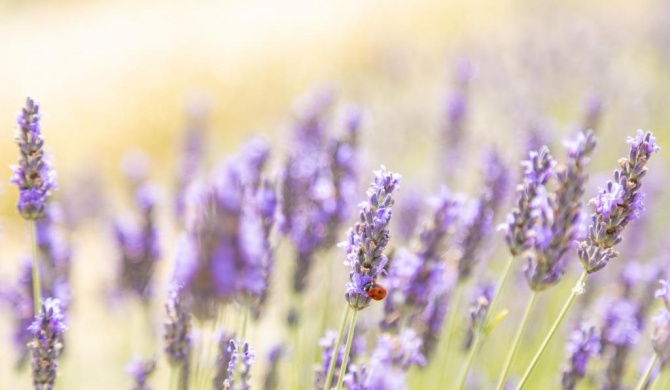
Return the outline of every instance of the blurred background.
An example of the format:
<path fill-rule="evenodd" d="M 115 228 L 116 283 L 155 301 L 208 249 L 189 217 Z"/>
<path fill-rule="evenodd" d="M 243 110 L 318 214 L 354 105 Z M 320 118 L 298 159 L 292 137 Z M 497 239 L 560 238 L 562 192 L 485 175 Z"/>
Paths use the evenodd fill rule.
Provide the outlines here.
<path fill-rule="evenodd" d="M 450 96 L 467 82 L 468 109 L 467 124 L 460 149 L 468 151 L 450 163 L 463 175 L 449 184 L 457 191 L 476 193 L 481 150 L 490 145 L 501 147 L 509 165 L 516 167 L 533 135 L 550 144 L 562 156 L 561 141 L 583 125 L 596 106 L 599 110 L 597 129 L 599 145 L 591 172 L 611 172 L 617 159 L 626 152 L 625 138 L 639 128 L 654 131 L 662 148 L 670 139 L 670 3 L 664 0 L 622 1 L 429 0 L 285 1 L 70 0 L 56 1 L 0 0 L 0 167 L 15 164 L 19 155 L 13 142 L 16 115 L 29 95 L 41 103 L 43 137 L 60 180 L 56 197 L 67 206 L 67 195 L 82 190 L 101 205 L 96 211 L 107 217 L 121 212 L 129 201 L 120 162 L 129 150 L 143 149 L 150 159 L 150 177 L 163 187 L 166 211 L 174 184 L 174 172 L 190 101 L 204 101 L 210 108 L 206 148 L 207 163 L 212 167 L 253 134 L 261 134 L 273 143 L 272 165 L 283 163 L 296 106 L 307 93 L 323 86 L 332 88 L 339 101 L 360 104 L 365 113 L 361 144 L 363 158 L 362 183 L 370 181 L 370 170 L 383 163 L 404 176 L 403 191 L 434 191 L 441 182 L 443 136 Z M 128 388 L 129 380 L 122 372 L 129 355 L 115 352 L 124 324 L 121 313 L 107 313 L 101 287 L 114 269 L 114 250 L 103 221 L 96 229 L 81 229 L 71 238 L 75 251 L 73 262 L 76 300 L 70 334 L 73 341 L 57 388 Z M 8 184 L 10 169 L 0 176 L 0 281 L 13 280 L 19 271 L 17 259 L 27 253 L 27 228 L 15 211 L 17 188 Z M 27 373 L 14 374 L 13 360 L 3 353 L 0 363 L 0 389 L 28 389 Z M 165 278 L 172 266 L 174 228 L 163 231 L 165 247 L 160 273 Z M 12 324 L 0 317 L 0 351 L 9 350 Z M 653 218 L 667 221 L 668 210 L 657 200 Z M 651 168 L 663 172 L 668 153 L 661 153 Z"/>

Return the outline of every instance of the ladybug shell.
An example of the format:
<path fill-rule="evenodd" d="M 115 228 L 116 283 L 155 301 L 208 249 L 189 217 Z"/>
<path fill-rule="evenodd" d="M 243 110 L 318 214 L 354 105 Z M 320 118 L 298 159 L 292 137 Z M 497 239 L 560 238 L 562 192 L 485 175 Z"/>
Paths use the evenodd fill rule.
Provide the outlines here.
<path fill-rule="evenodd" d="M 367 292 L 368 296 L 374 300 L 378 301 L 382 300 L 386 297 L 387 293 L 386 289 L 380 285 L 377 284 L 373 284 L 368 290 Z"/>

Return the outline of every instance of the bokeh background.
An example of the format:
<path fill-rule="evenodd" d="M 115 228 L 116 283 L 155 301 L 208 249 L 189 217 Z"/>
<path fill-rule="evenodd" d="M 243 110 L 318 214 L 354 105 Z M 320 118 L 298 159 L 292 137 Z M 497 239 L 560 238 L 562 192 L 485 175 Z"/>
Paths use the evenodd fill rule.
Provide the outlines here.
<path fill-rule="evenodd" d="M 42 103 L 44 139 L 58 174 L 61 189 L 56 196 L 65 204 L 68 195 L 81 190 L 100 204 L 99 219 L 72 233 L 75 299 L 70 324 L 68 352 L 57 388 L 126 389 L 130 383 L 123 369 L 131 355 L 124 341 L 131 333 L 125 309 L 108 308 L 104 288 L 113 282 L 115 252 L 109 237 L 109 217 L 122 212 L 129 202 L 120 160 L 129 150 L 142 149 L 151 159 L 150 177 L 164 188 L 164 253 L 158 276 L 165 281 L 173 263 L 175 229 L 170 223 L 170 195 L 174 186 L 174 170 L 190 101 L 200 99 L 211 107 L 206 155 L 211 166 L 233 151 L 252 134 L 262 134 L 273 143 L 272 165 L 279 166 L 284 159 L 296 105 L 307 92 L 325 86 L 333 88 L 340 102 L 355 102 L 366 111 L 362 138 L 362 183 L 370 180 L 369 170 L 383 163 L 404 176 L 403 191 L 432 192 L 442 183 L 439 167 L 447 97 L 455 89 L 458 64 L 466 61 L 473 69 L 468 91 L 469 108 L 463 149 L 468 151 L 452 162 L 461 175 L 449 185 L 457 191 L 476 194 L 481 149 L 493 144 L 501 148 L 512 168 L 522 159 L 529 133 L 543 134 L 558 156 L 562 156 L 561 141 L 580 126 L 591 101 L 602 102 L 602 116 L 598 126 L 600 144 L 590 170 L 610 173 L 626 148 L 624 138 L 639 128 L 654 131 L 662 148 L 670 143 L 670 3 L 664 0 L 625 1 L 419 0 L 303 1 L 124 0 L 0 1 L 0 166 L 7 167 L 19 158 L 13 141 L 15 117 L 28 95 Z M 28 253 L 27 229 L 14 210 L 18 191 L 9 184 L 9 167 L 0 177 L 0 281 L 6 285 L 18 274 L 18 259 Z M 3 306 L 0 318 L 0 389 L 29 389 L 28 372 L 13 372 L 9 309 Z M 663 239 L 668 215 L 663 186 L 653 203 L 649 243 Z M 505 337 L 488 342 L 484 352 L 491 361 L 503 361 Z M 336 327 L 341 306 L 337 289 L 346 279 L 344 268 L 334 283 L 332 305 L 339 310 L 326 321 Z M 542 369 L 550 379 L 564 356 L 559 346 Z M 558 304 L 572 282 L 564 282 L 546 297 L 548 308 Z M 529 343 L 543 334 L 547 320 L 537 313 L 537 331 L 530 331 Z M 252 331 L 260 344 L 272 339 L 260 323 Z M 651 167 L 664 177 L 667 158 L 663 152 Z M 153 380 L 160 389 L 168 377 L 159 371 Z M 531 351 L 521 352 L 518 360 L 521 368 Z M 328 257 L 336 263 L 339 253 L 335 249 Z M 161 302 L 154 309 L 160 323 Z M 498 365 L 492 365 L 489 374 L 495 377 Z M 260 357 L 267 349 L 256 345 Z"/>

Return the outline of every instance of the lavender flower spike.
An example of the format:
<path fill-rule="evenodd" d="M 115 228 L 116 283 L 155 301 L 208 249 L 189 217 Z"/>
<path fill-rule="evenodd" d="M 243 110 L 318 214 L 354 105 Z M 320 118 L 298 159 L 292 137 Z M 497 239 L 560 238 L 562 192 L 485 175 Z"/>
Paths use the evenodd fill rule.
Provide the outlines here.
<path fill-rule="evenodd" d="M 562 379 L 562 388 L 566 390 L 573 390 L 577 382 L 585 376 L 586 371 L 586 367 L 590 358 L 598 356 L 601 348 L 599 333 L 593 325 L 581 324 L 580 328 L 572 332 L 567 348 L 569 355 L 568 364 L 563 368 Z"/>
<path fill-rule="evenodd" d="M 32 352 L 33 361 L 32 359 L 33 382 L 36 390 L 53 390 L 58 368 L 57 359 L 63 346 L 63 334 L 67 329 L 64 323 L 64 317 L 61 312 L 60 306 L 60 302 L 56 299 L 47 298 L 42 305 L 41 312 L 36 318 L 29 328 L 33 336 L 32 341 L 27 346 Z"/>
<path fill-rule="evenodd" d="M 532 228 L 535 224 L 537 216 L 534 211 L 533 202 L 551 177 L 555 176 L 554 168 L 556 163 L 550 154 L 546 146 L 537 151 L 530 151 L 528 160 L 522 161 L 522 165 L 524 169 L 524 178 L 522 183 L 518 186 L 517 191 L 519 195 L 517 206 L 508 214 L 506 222 L 501 226 L 505 233 L 505 238 L 511 254 L 514 256 L 518 255 L 531 248 L 533 244 L 533 233 Z"/>
<path fill-rule="evenodd" d="M 558 168 L 556 176 L 559 185 L 552 197 L 543 190 L 532 202 L 535 207 L 534 212 L 538 223 L 535 228 L 534 251 L 527 256 L 527 266 L 524 273 L 532 290 L 541 291 L 559 282 L 564 272 L 564 256 L 576 240 L 582 239 L 580 232 L 580 225 L 582 203 L 581 199 L 588 176 L 584 169 L 596 145 L 596 141 L 593 132 L 578 133 L 574 141 L 565 143 L 568 149 L 568 159 L 565 165 Z"/>
<path fill-rule="evenodd" d="M 345 295 L 348 304 L 355 310 L 362 310 L 370 304 L 370 298 L 364 288 L 381 273 L 388 260 L 383 252 L 387 245 L 390 237 L 389 226 L 392 214 L 393 199 L 392 194 L 399 185 L 400 176 L 391 172 L 387 172 L 383 165 L 380 170 L 374 172 L 376 176 L 367 193 L 369 200 L 361 204 L 360 221 L 348 233 L 348 240 L 342 244 L 347 247 L 347 259 L 344 264 L 351 266 L 350 278 Z"/>
<path fill-rule="evenodd" d="M 165 306 L 167 314 L 167 318 L 165 322 L 165 350 L 169 362 L 174 365 L 179 365 L 187 363 L 192 345 L 191 324 L 191 316 L 186 309 L 182 300 L 181 286 L 173 285 L 170 290 L 167 302 Z"/>
<path fill-rule="evenodd" d="M 51 190 L 56 187 L 55 178 L 55 173 L 50 167 L 49 163 L 44 158 L 43 144 L 44 142 L 41 134 L 39 105 L 30 98 L 28 98 L 25 106 L 17 119 L 17 127 L 15 140 L 20 150 L 20 157 L 18 165 L 12 166 L 13 174 L 10 181 L 19 187 L 19 200 L 17 204 L 18 211 L 25 220 L 38 220 L 44 217 L 46 209 L 46 200 Z"/>
<path fill-rule="evenodd" d="M 250 390 L 250 369 L 255 360 L 255 353 L 248 343 L 241 340 L 230 339 L 226 351 L 229 358 L 227 367 L 228 377 L 220 383 L 215 382 L 214 387 L 215 390 L 224 389 L 231 389 Z M 236 377 L 240 379 L 238 386 L 234 386 Z M 238 362 L 242 365 L 238 369 Z M 236 369 L 238 372 L 238 376 L 235 375 Z"/>
<path fill-rule="evenodd" d="M 586 272 L 590 274 L 601 269 L 613 258 L 617 257 L 619 253 L 612 248 L 622 240 L 621 233 L 629 222 L 639 217 L 639 212 L 643 210 L 641 186 L 641 180 L 645 175 L 648 169 L 646 165 L 652 153 L 656 152 L 661 149 L 656 145 L 656 140 L 651 132 L 644 133 L 639 129 L 635 137 L 628 137 L 627 142 L 631 145 L 628 159 L 624 158 L 619 161 L 620 168 L 614 172 L 614 180 L 608 182 L 605 189 L 601 189 L 597 197 L 591 200 L 595 208 L 587 239 L 579 242 L 578 253 L 579 258 Z"/>

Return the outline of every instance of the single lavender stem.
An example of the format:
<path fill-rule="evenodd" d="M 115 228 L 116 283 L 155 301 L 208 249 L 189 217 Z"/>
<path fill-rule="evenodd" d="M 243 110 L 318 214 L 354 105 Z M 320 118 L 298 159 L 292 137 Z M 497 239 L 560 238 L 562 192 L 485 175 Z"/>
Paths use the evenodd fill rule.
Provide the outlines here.
<path fill-rule="evenodd" d="M 532 372 L 545 351 L 548 345 L 552 339 L 558 328 L 564 319 L 567 313 L 574 302 L 577 296 L 583 292 L 584 285 L 588 276 L 588 272 L 584 270 L 573 289 L 572 289 L 569 297 L 555 321 L 532 360 L 517 387 L 517 390 L 522 389 L 529 378 Z"/>
<path fill-rule="evenodd" d="M 649 380 L 649 378 L 658 359 L 658 354 L 656 353 L 655 352 L 645 371 L 643 375 L 640 379 L 636 385 L 635 390 L 642 390 L 646 387 L 645 386 Z"/>
<path fill-rule="evenodd" d="M 343 315 L 342 320 L 336 340 L 332 353 L 323 389 L 326 390 L 330 390 L 333 376 L 334 370 L 336 364 L 339 347 L 341 343 L 344 330 L 351 308 L 347 303 L 345 311 Z"/>
<path fill-rule="evenodd" d="M 488 323 L 491 316 L 495 311 L 500 295 L 509 278 L 510 273 L 515 257 L 510 255 L 506 263 L 499 281 L 496 293 L 494 294 L 489 307 L 486 314 L 484 322 L 484 328 L 488 327 Z"/>
<path fill-rule="evenodd" d="M 470 350 L 465 364 L 460 374 L 458 385 L 458 389 L 460 390 L 464 389 L 465 384 L 468 376 L 469 371 L 471 367 L 475 357 L 478 351 L 481 346 L 481 342 L 485 336 L 479 331 L 476 335 Z"/>
<path fill-rule="evenodd" d="M 533 309 L 537 300 L 538 292 L 533 290 L 529 301 L 527 305 L 520 325 L 513 342 L 512 347 L 508 355 L 500 378 L 497 386 L 497 390 L 501 390 L 503 389 L 512 364 L 518 349 L 521 338 L 524 332 Z"/>
<path fill-rule="evenodd" d="M 38 256 L 36 235 L 37 223 L 34 219 L 29 223 L 29 227 L 31 236 L 32 258 L 33 303 L 34 303 L 34 315 L 36 316 L 40 314 L 41 306 L 41 291 L 39 271 L 39 260 Z"/>
<path fill-rule="evenodd" d="M 460 301 L 460 296 L 462 292 L 464 283 L 459 281 L 455 287 L 451 299 L 450 308 L 446 325 L 445 334 L 446 341 L 443 348 L 444 358 L 443 364 L 440 366 L 443 368 L 439 383 L 441 384 L 445 383 L 445 377 L 449 370 L 447 369 L 449 362 L 449 352 L 452 336 L 456 321 L 456 315 L 458 304 Z"/>
<path fill-rule="evenodd" d="M 359 310 L 354 309 L 354 313 L 350 322 L 349 331 L 346 344 L 345 351 L 342 361 L 342 365 L 340 369 L 340 373 L 338 379 L 337 390 L 341 390 L 343 385 L 344 376 L 345 376 L 348 358 L 350 353 L 353 339 L 354 332 Z"/>

